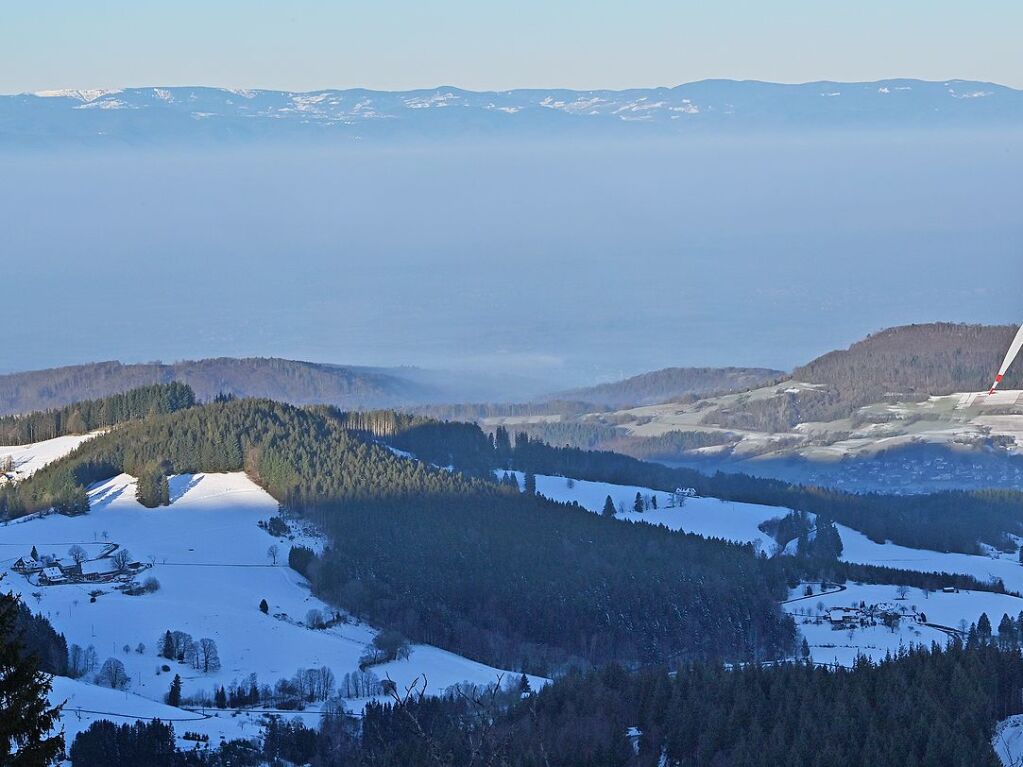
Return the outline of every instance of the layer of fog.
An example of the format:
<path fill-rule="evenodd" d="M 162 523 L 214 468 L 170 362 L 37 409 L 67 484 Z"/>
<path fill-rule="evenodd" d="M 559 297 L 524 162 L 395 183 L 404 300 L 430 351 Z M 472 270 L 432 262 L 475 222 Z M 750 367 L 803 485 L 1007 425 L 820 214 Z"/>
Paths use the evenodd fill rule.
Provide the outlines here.
<path fill-rule="evenodd" d="M 13 370 L 100 359 L 163 360 L 223 355 L 269 355 L 347 363 L 460 368 L 541 379 L 547 389 L 674 365 L 753 365 L 787 368 L 886 325 L 937 320 L 1008 322 L 1021 320 L 1023 139 L 1018 136 L 913 135 L 692 139 L 644 145 L 583 143 L 346 149 L 255 147 L 233 150 L 154 150 L 0 156 L 0 242 L 5 287 L 0 305 L 4 349 L 0 369 Z"/>

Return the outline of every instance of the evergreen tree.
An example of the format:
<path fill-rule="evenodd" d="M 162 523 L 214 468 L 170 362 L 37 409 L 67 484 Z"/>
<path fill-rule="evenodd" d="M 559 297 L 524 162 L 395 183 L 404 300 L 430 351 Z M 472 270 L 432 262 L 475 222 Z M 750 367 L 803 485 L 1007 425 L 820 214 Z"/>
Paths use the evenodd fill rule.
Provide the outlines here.
<path fill-rule="evenodd" d="M 602 512 L 603 516 L 608 517 L 614 517 L 616 512 L 615 506 L 613 501 L 610 495 L 608 495 L 605 500 Z"/>
<path fill-rule="evenodd" d="M 260 601 L 259 606 L 260 611 L 264 613 L 264 614 L 268 614 L 269 608 L 268 604 L 265 598 Z"/>
<path fill-rule="evenodd" d="M 797 557 L 801 558 L 805 558 L 809 556 L 810 550 L 808 532 L 806 529 L 800 531 L 797 541 L 797 550 L 796 548 Z"/>
<path fill-rule="evenodd" d="M 999 644 L 1004 648 L 1008 649 L 1016 644 L 1016 630 L 1013 621 L 1007 614 L 1004 614 L 999 624 L 998 631 Z"/>
<path fill-rule="evenodd" d="M 641 493 L 637 492 L 635 497 L 633 506 L 633 510 L 638 513 L 642 513 L 644 510 L 644 502 Z"/>
<path fill-rule="evenodd" d="M 512 455 L 512 449 L 509 434 L 506 428 L 502 426 L 498 426 L 494 435 L 494 442 L 496 454 L 499 459 L 506 459 Z"/>
<path fill-rule="evenodd" d="M 35 545 L 33 545 L 31 551 L 31 558 L 34 560 L 38 561 L 39 559 L 39 555 L 37 549 Z"/>
<path fill-rule="evenodd" d="M 41 672 L 34 657 L 25 653 L 14 629 L 18 606 L 17 598 L 9 594 L 0 596 L 0 703 L 0 764 L 16 767 L 45 767 L 53 763 L 65 748 L 63 734 L 50 735 L 60 716 L 60 707 L 50 707 L 47 697 L 52 685 L 50 678 Z"/>
<path fill-rule="evenodd" d="M 227 707 L 227 697 L 225 689 L 222 685 L 216 691 L 214 698 L 214 703 L 217 708 L 224 709 Z"/>
<path fill-rule="evenodd" d="M 163 657 L 172 660 L 176 660 L 175 644 L 171 633 L 168 629 L 165 633 L 162 644 L 161 655 Z"/>
<path fill-rule="evenodd" d="M 986 613 L 982 613 L 976 624 L 977 634 L 979 641 L 983 643 L 986 643 L 990 641 L 992 636 L 992 626 Z"/>
<path fill-rule="evenodd" d="M 179 675 L 175 674 L 170 687 L 167 697 L 167 702 L 169 706 L 177 707 L 181 705 L 182 689 L 182 681 Z"/>
<path fill-rule="evenodd" d="M 527 472 L 525 475 L 524 485 L 525 485 L 524 491 L 526 495 L 536 495 L 536 476 L 531 472 Z"/>

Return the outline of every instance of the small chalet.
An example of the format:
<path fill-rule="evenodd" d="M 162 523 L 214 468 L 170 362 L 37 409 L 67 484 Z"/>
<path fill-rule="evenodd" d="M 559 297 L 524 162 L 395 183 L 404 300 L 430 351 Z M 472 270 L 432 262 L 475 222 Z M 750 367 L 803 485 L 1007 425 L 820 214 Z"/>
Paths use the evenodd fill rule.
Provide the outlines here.
<path fill-rule="evenodd" d="M 856 619 L 856 615 L 854 611 L 843 608 L 832 608 L 828 613 L 828 620 L 833 625 L 848 625 L 854 623 Z"/>
<path fill-rule="evenodd" d="M 81 575 L 85 581 L 101 581 L 109 579 L 116 571 L 116 567 L 110 558 L 101 558 L 99 559 L 85 561 L 81 563 L 80 568 Z"/>
<path fill-rule="evenodd" d="M 38 572 L 43 569 L 43 564 L 30 556 L 19 558 L 12 566 L 12 570 L 21 574 L 26 574 Z"/>
<path fill-rule="evenodd" d="M 39 582 L 42 584 L 50 584 L 63 583 L 67 581 L 67 579 L 62 570 L 56 566 L 49 566 L 44 568 L 43 568 L 39 576 Z"/>

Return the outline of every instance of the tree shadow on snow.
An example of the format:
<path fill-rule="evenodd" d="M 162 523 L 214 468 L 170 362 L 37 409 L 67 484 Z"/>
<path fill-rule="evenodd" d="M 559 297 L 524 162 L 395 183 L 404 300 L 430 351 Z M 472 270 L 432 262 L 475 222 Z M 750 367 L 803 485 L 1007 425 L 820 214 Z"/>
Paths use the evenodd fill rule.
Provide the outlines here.
<path fill-rule="evenodd" d="M 121 497 L 127 488 L 127 486 L 121 485 L 122 486 L 108 487 L 101 492 L 97 492 L 90 494 L 89 501 L 90 510 L 101 510 L 107 507 Z"/>
<path fill-rule="evenodd" d="M 169 500 L 172 504 L 176 502 L 199 483 L 200 475 L 180 475 L 168 477 Z"/>

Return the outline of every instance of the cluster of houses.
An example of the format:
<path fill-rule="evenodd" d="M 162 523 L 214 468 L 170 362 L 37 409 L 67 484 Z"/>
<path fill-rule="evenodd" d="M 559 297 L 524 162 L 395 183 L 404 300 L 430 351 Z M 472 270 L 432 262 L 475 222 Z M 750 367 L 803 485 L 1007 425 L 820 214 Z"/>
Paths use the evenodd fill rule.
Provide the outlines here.
<path fill-rule="evenodd" d="M 901 620 L 908 619 L 918 623 L 926 623 L 927 619 L 924 613 L 905 606 L 896 606 L 890 603 L 886 603 L 867 605 L 861 601 L 860 606 L 846 607 L 830 607 L 823 617 L 834 629 L 864 627 L 882 624 L 891 628 L 897 627 Z"/>
<path fill-rule="evenodd" d="M 120 579 L 130 579 L 149 566 L 140 562 L 120 561 L 110 555 L 119 548 L 116 544 L 108 544 L 98 558 L 74 562 L 69 562 L 49 556 L 38 557 L 34 548 L 32 554 L 20 558 L 10 567 L 13 571 L 27 577 L 38 585 L 44 586 L 68 583 L 101 583 L 110 582 Z"/>

